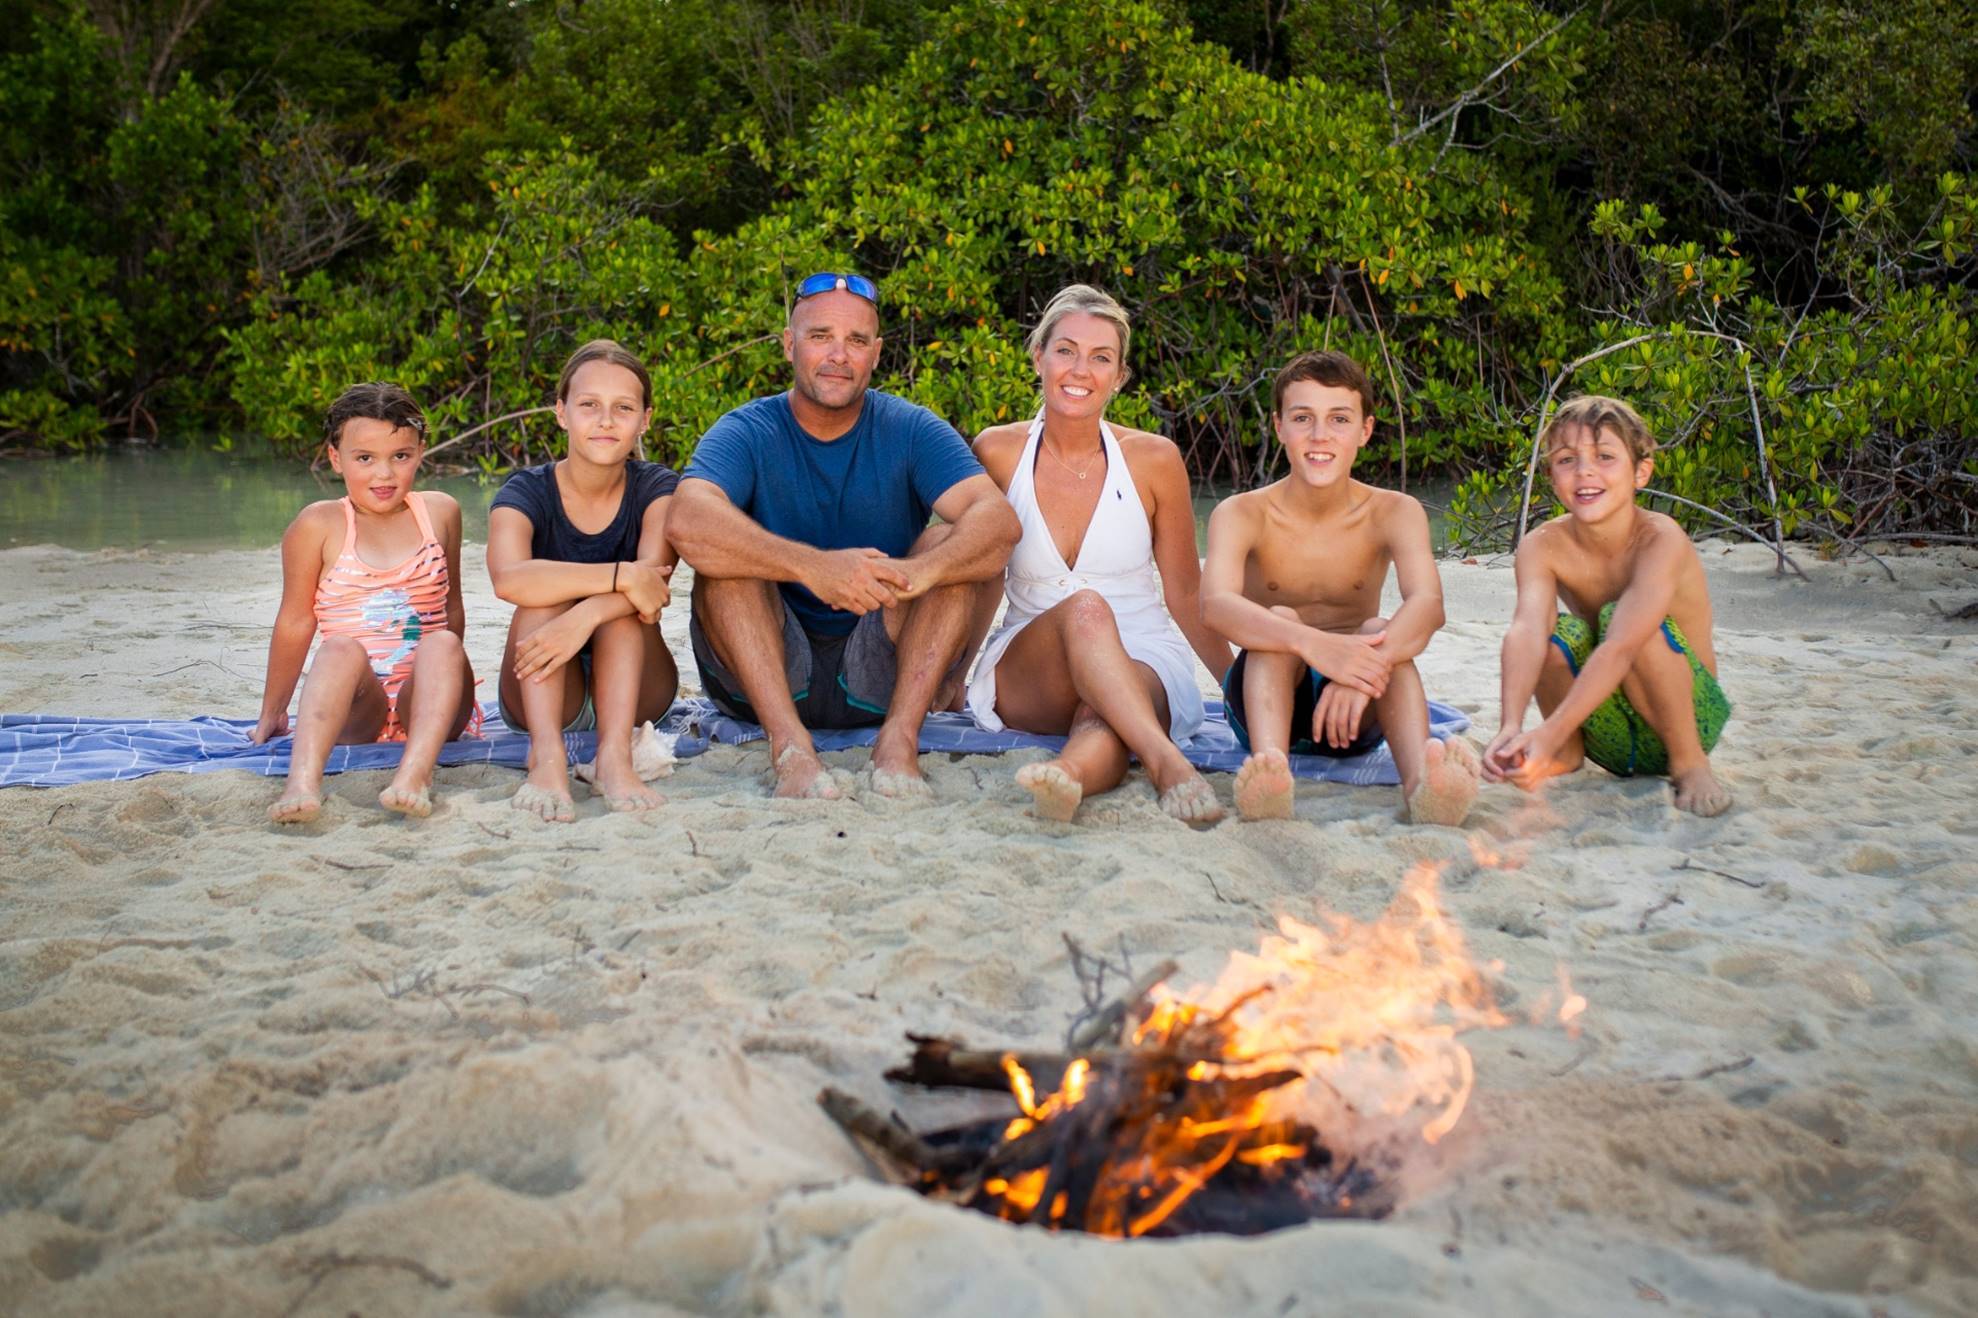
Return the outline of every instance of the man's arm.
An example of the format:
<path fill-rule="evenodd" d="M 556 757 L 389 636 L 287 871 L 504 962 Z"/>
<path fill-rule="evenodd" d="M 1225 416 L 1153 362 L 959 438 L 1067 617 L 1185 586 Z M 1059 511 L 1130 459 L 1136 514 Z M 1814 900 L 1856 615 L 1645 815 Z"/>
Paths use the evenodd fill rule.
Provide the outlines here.
<path fill-rule="evenodd" d="M 1220 504 L 1210 517 L 1207 561 L 1203 570 L 1201 614 L 1208 626 L 1238 647 L 1295 654 L 1326 677 L 1376 698 L 1385 691 L 1389 664 L 1375 652 L 1385 633 L 1371 636 L 1335 636 L 1278 613 L 1243 595 L 1244 567 L 1255 544 L 1259 520 L 1248 499 L 1240 495 Z"/>
<path fill-rule="evenodd" d="M 913 599 L 941 585 L 987 581 L 1001 573 L 1021 535 L 1021 525 L 1016 513 L 994 481 L 986 474 L 975 474 L 953 484 L 933 505 L 936 515 L 953 527 L 952 532 L 928 550 L 895 562 L 906 573 L 909 584 L 898 592 L 899 599 Z"/>
<path fill-rule="evenodd" d="M 698 574 L 718 579 L 746 579 L 802 584 L 829 606 L 861 615 L 894 602 L 909 580 L 903 571 L 877 549 L 865 548 L 825 551 L 774 535 L 734 505 L 720 486 L 704 478 L 684 477 L 673 497 L 665 537 Z"/>
<path fill-rule="evenodd" d="M 1431 544 L 1428 517 L 1418 500 L 1404 495 L 1395 495 L 1384 519 L 1390 557 L 1393 562 L 1402 602 L 1385 626 L 1385 637 L 1378 649 L 1392 664 L 1417 658 L 1445 621 L 1441 583 Z"/>

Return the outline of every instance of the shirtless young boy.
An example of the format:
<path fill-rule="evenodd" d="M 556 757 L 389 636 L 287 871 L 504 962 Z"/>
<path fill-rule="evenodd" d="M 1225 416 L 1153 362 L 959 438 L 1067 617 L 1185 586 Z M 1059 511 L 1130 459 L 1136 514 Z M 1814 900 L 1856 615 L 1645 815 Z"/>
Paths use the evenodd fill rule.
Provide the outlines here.
<path fill-rule="evenodd" d="M 1573 771 L 1588 757 L 1617 775 L 1666 774 L 1672 781 L 1676 807 L 1704 816 L 1719 815 L 1733 803 L 1707 759 L 1729 715 L 1730 705 L 1717 681 L 1711 607 L 1702 564 L 1687 534 L 1668 516 L 1636 507 L 1635 494 L 1651 477 L 1655 444 L 1642 418 L 1625 401 L 1585 395 L 1563 405 L 1544 431 L 1539 446 L 1556 496 L 1568 512 L 1531 532 L 1516 550 L 1516 615 L 1502 645 L 1500 730 L 1484 754 L 1484 777 L 1531 789 L 1552 776 Z M 1523 732 L 1524 713 L 1535 693 L 1544 717 L 1538 728 Z"/>
<path fill-rule="evenodd" d="M 1274 427 L 1290 461 L 1291 475 L 1263 489 L 1234 496 L 1217 506 L 1210 520 L 1201 598 L 1204 621 L 1241 649 L 1222 683 L 1230 725 L 1250 755 L 1236 778 L 1236 804 L 1244 820 L 1291 817 L 1294 786 L 1287 753 L 1355 756 L 1387 740 L 1399 772 L 1403 799 L 1413 823 L 1460 824 L 1477 794 L 1478 770 L 1474 749 L 1459 737 L 1446 744 L 1430 738 L 1427 700 L 1413 661 L 1445 619 L 1425 511 L 1416 500 L 1398 492 L 1375 489 L 1351 478 L 1352 462 L 1373 433 L 1372 390 L 1362 367 L 1341 352 L 1301 354 L 1278 374 L 1274 387 Z M 1379 616 L 1382 588 L 1392 564 L 1403 600 L 1391 619 Z"/>

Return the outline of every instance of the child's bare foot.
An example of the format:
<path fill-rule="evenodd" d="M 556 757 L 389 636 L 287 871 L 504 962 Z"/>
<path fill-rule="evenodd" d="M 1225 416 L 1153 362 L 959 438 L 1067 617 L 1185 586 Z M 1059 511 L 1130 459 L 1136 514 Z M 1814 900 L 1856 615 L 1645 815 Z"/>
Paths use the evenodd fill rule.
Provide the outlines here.
<path fill-rule="evenodd" d="M 1474 803 L 1480 786 L 1481 763 L 1475 748 L 1467 739 L 1457 736 L 1442 742 L 1431 737 L 1425 748 L 1423 779 L 1406 801 L 1410 823 L 1459 826 Z"/>
<path fill-rule="evenodd" d="M 1190 825 L 1211 824 L 1221 819 L 1224 813 L 1209 783 L 1191 767 L 1188 774 L 1159 793 L 1158 802 L 1161 809 L 1171 817 Z"/>
<path fill-rule="evenodd" d="M 1715 776 L 1707 760 L 1695 768 L 1671 778 L 1677 808 L 1704 817 L 1713 817 L 1722 813 L 1733 804 L 1733 796 Z"/>
<path fill-rule="evenodd" d="M 428 817 L 433 809 L 429 783 L 403 785 L 396 779 L 379 794 L 379 804 L 386 809 L 413 817 Z"/>
<path fill-rule="evenodd" d="M 311 822 L 317 818 L 323 805 L 323 798 L 319 789 L 291 781 L 278 801 L 268 809 L 268 819 L 278 824 Z"/>
<path fill-rule="evenodd" d="M 1040 818 L 1057 822 L 1071 822 L 1082 799 L 1082 786 L 1057 760 L 1025 765 L 1016 772 L 1015 782 L 1033 796 L 1033 813 Z"/>
<path fill-rule="evenodd" d="M 575 816 L 574 805 L 569 786 L 567 764 L 561 757 L 539 766 L 532 751 L 527 779 L 511 799 L 511 806 L 549 822 L 572 822 Z"/>
<path fill-rule="evenodd" d="M 1273 750 L 1251 755 L 1241 767 L 1235 781 L 1235 800 L 1240 818 L 1247 820 L 1288 819 L 1293 817 L 1294 782 L 1286 753 Z"/>
<path fill-rule="evenodd" d="M 792 745 L 785 748 L 775 759 L 775 797 L 786 799 L 839 799 L 842 794 L 815 752 Z"/>
<path fill-rule="evenodd" d="M 593 786 L 597 793 L 603 797 L 609 809 L 614 812 L 635 812 L 653 809 L 665 803 L 667 797 L 648 786 L 634 769 L 628 755 L 622 763 L 608 763 L 600 756 Z"/>

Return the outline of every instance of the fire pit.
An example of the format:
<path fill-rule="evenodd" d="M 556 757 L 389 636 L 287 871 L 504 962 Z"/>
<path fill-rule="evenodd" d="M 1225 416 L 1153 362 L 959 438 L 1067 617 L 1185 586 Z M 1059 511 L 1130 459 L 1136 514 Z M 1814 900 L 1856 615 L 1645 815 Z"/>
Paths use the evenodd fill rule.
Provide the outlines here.
<path fill-rule="evenodd" d="M 1166 962 L 1074 1029 L 1063 1053 L 971 1049 L 956 1039 L 911 1035 L 913 1056 L 886 1078 L 907 1085 L 1003 1090 L 1015 1101 L 1013 1113 L 919 1134 L 841 1090 L 823 1090 L 818 1101 L 889 1180 L 1007 1220 L 1123 1238 L 1208 1232 L 1255 1234 L 1318 1218 L 1384 1216 L 1393 1206 L 1389 1171 L 1408 1147 L 1440 1140 L 1458 1121 L 1474 1084 L 1470 1055 L 1455 1036 L 1467 1028 L 1508 1024 L 1438 898 L 1434 867 L 1413 870 L 1385 915 L 1370 924 L 1330 915 L 1314 926 L 1286 918 L 1255 954 L 1234 954 L 1216 987 L 1184 998 L 1161 987 L 1176 966 Z M 1561 1020 L 1570 1020 L 1585 1005 L 1562 980 Z"/>

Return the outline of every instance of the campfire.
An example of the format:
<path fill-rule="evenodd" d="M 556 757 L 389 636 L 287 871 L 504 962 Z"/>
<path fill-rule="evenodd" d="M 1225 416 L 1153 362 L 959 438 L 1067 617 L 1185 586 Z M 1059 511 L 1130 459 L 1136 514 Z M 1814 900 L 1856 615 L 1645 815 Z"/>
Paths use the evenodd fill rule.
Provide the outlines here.
<path fill-rule="evenodd" d="M 1181 997 L 1164 988 L 1176 965 L 1164 962 L 1103 1008 L 1098 976 L 1084 975 L 1090 1009 L 1059 1052 L 976 1049 L 952 1038 L 912 1035 L 913 1055 L 886 1078 L 908 1085 L 996 1090 L 1009 1095 L 1015 1108 L 976 1122 L 918 1134 L 839 1089 L 825 1089 L 818 1101 L 890 1180 L 1007 1220 L 1121 1238 L 1215 1232 L 1254 1234 L 1321 1217 L 1381 1217 L 1393 1207 L 1391 1170 L 1409 1148 L 1439 1141 L 1457 1125 L 1474 1085 L 1474 1069 L 1460 1032 L 1513 1023 L 1496 1008 L 1484 970 L 1469 959 L 1461 932 L 1441 909 L 1433 866 L 1417 866 L 1383 917 L 1365 925 L 1335 914 L 1311 925 L 1286 917 L 1255 953 L 1233 954 L 1216 986 Z M 1569 1022 L 1585 1005 L 1562 976 L 1557 1018 Z"/>

